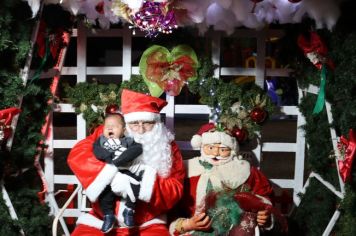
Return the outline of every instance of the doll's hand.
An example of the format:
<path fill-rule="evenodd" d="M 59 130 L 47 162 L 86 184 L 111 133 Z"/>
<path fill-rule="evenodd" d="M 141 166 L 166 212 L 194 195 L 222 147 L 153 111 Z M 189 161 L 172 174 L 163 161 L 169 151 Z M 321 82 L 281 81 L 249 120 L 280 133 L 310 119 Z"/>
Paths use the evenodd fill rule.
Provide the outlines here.
<path fill-rule="evenodd" d="M 270 224 L 271 216 L 271 212 L 268 210 L 264 210 L 262 211 L 258 211 L 257 214 L 257 222 L 259 226 L 264 227 L 269 226 Z"/>
<path fill-rule="evenodd" d="M 209 216 L 208 217 L 205 213 L 201 213 L 195 215 L 190 218 L 186 219 L 182 224 L 183 227 L 185 232 L 192 231 L 190 230 L 206 231 L 210 229 L 212 224 L 212 221 Z"/>

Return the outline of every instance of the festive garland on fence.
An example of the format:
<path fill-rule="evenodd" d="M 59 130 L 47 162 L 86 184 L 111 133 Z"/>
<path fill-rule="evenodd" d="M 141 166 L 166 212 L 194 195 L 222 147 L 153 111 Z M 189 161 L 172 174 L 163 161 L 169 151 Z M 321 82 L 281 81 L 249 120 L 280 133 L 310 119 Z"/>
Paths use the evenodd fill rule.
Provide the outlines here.
<path fill-rule="evenodd" d="M 5 204 L 2 197 L 0 197 L 0 220 L 1 224 L 0 235 L 17 236 L 21 227 L 26 235 L 49 235 L 51 226 L 48 207 L 39 203 L 37 193 L 41 185 L 36 172 L 33 166 L 34 157 L 37 151 L 38 144 L 43 138 L 40 132 L 45 117 L 49 109 L 47 102 L 50 95 L 48 84 L 44 81 L 37 81 L 24 87 L 22 79 L 20 77 L 20 70 L 23 66 L 30 47 L 30 41 L 31 33 L 35 20 L 31 19 L 31 13 L 26 3 L 19 0 L 3 0 L 0 10 L 0 110 L 18 106 L 19 101 L 18 97 L 24 95 L 21 109 L 22 111 L 19 118 L 11 151 L 0 148 L 0 178 L 4 183 L 18 217 L 18 221 L 11 219 L 8 208 Z"/>
<path fill-rule="evenodd" d="M 349 129 L 356 130 L 356 101 L 356 61 L 354 56 L 356 52 L 356 29 L 352 24 L 348 22 L 351 12 L 345 11 L 340 19 L 344 23 L 339 25 L 332 32 L 322 31 L 319 30 L 318 33 L 328 45 L 329 55 L 335 63 L 335 70 L 330 70 L 326 79 L 325 92 L 325 98 L 330 103 L 333 119 L 333 123 L 329 124 L 325 108 L 318 114 L 312 114 L 313 108 L 318 96 L 311 94 L 307 94 L 302 100 L 299 106 L 300 110 L 306 119 L 306 123 L 303 127 L 307 144 L 308 144 L 306 164 L 308 171 L 313 171 L 318 173 L 326 180 L 335 186 L 339 186 L 330 134 L 330 126 L 333 126 L 338 136 L 343 136 L 350 140 Z M 356 235 L 356 228 L 354 223 L 356 219 L 356 164 L 348 166 L 350 169 L 350 177 L 345 184 L 345 196 L 341 201 L 332 193 L 326 190 L 325 186 L 314 180 L 311 181 L 309 186 L 303 195 L 301 203 L 289 220 L 296 227 L 291 229 L 291 232 L 300 235 L 321 235 L 325 229 L 335 209 L 339 210 L 341 214 L 332 233 L 338 235 Z M 307 59 L 303 59 L 293 66 L 295 69 L 295 76 L 298 80 L 299 86 L 306 87 L 311 84 L 319 85 L 320 81 L 320 72 Z M 350 2 L 345 4 L 345 9 L 351 9 L 355 5 Z M 309 32 L 310 26 L 304 31 Z"/>
<path fill-rule="evenodd" d="M 213 71 L 216 68 L 209 59 L 200 59 L 201 66 L 198 70 L 198 79 L 187 83 L 188 88 L 192 93 L 200 96 L 200 102 L 212 108 L 212 119 L 217 122 L 221 122 L 234 133 L 240 142 L 245 141 L 248 137 L 252 138 L 256 131 L 260 130 L 261 125 L 267 117 L 267 114 L 272 114 L 274 107 L 269 98 L 266 96 L 264 91 L 253 83 L 239 85 L 233 82 L 226 82 L 213 76 Z M 138 92 L 149 93 L 148 88 L 143 79 L 140 75 L 132 76 L 130 81 L 124 81 L 121 85 L 111 84 L 100 84 L 97 82 L 91 83 L 85 82 L 79 83 L 73 87 L 65 85 L 65 95 L 73 105 L 77 114 L 82 113 L 89 129 L 95 127 L 102 122 L 105 111 L 109 109 L 114 105 L 120 104 L 120 93 L 123 88 L 127 88 Z"/>

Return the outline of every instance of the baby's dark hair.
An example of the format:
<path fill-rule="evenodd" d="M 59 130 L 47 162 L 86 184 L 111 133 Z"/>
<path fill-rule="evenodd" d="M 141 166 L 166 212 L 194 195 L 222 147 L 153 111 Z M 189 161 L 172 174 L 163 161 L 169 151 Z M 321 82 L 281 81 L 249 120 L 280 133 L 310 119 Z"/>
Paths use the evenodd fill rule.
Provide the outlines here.
<path fill-rule="evenodd" d="M 115 117 L 119 118 L 119 119 L 123 126 L 125 126 L 125 121 L 123 115 L 119 113 L 108 113 L 106 114 L 105 115 L 104 120 L 105 120 L 110 117 Z"/>

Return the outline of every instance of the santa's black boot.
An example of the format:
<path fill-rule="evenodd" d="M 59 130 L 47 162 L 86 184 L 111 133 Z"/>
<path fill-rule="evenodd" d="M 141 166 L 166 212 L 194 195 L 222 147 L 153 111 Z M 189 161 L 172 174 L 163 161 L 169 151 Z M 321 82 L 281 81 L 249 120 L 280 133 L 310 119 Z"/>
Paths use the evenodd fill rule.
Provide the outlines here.
<path fill-rule="evenodd" d="M 124 224 L 128 227 L 134 227 L 134 210 L 129 208 L 125 208 L 123 212 Z"/>
<path fill-rule="evenodd" d="M 116 218 L 115 217 L 113 214 L 106 214 L 108 215 L 104 215 L 104 219 L 102 220 L 104 220 L 101 230 L 103 233 L 107 233 L 111 231 L 113 229 Z"/>

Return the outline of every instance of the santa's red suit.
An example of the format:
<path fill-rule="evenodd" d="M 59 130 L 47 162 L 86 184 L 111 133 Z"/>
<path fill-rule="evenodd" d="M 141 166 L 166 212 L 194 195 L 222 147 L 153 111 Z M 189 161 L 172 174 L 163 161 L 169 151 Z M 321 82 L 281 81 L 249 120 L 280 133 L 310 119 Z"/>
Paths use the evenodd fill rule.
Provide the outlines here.
<path fill-rule="evenodd" d="M 187 173 L 187 178 L 184 184 L 184 191 L 183 196 L 177 208 L 179 212 L 173 213 L 181 217 L 185 217 L 189 218 L 195 214 L 200 212 L 200 208 L 204 208 L 203 203 L 207 193 L 208 183 L 211 184 L 213 189 L 222 189 L 223 185 L 227 186 L 232 189 L 236 190 L 236 192 L 243 191 L 250 191 L 255 194 L 264 198 L 265 202 L 269 202 L 273 190 L 268 180 L 258 169 L 250 166 L 249 162 L 235 158 L 226 164 L 210 167 L 212 166 L 206 166 L 198 157 L 189 160 L 185 162 Z M 176 229 L 175 221 L 170 226 L 170 231 L 172 234 L 179 235 Z"/>
<path fill-rule="evenodd" d="M 183 181 L 185 173 L 181 155 L 176 143 L 172 141 L 171 145 L 172 149 L 172 168 L 169 176 L 165 178 L 159 176 L 153 168 L 150 171 L 146 169 L 141 183 L 141 188 L 138 201 L 136 206 L 135 221 L 140 227 L 140 233 L 134 233 L 134 235 L 157 235 L 156 232 L 165 232 L 163 225 L 167 223 L 165 213 L 181 198 L 183 190 Z M 92 209 L 89 214 L 82 215 L 78 220 L 78 226 L 72 235 L 104 235 L 100 231 L 103 215 L 96 200 L 105 187 L 109 184 L 117 172 L 117 168 L 113 165 L 100 161 L 94 156 L 92 148 L 94 142 L 102 132 L 102 127 L 98 127 L 94 133 L 74 146 L 68 157 L 68 164 L 86 191 L 87 197 L 93 202 Z M 125 235 L 129 232 L 128 228 L 123 227 L 112 230 L 111 234 L 116 235 Z M 120 200 L 116 205 L 116 214 L 120 215 Z"/>

